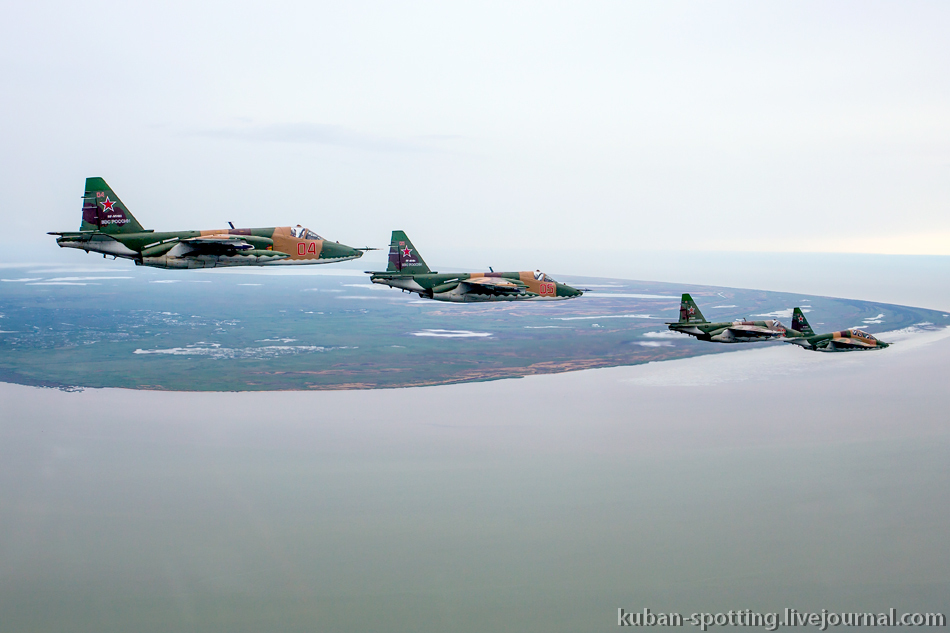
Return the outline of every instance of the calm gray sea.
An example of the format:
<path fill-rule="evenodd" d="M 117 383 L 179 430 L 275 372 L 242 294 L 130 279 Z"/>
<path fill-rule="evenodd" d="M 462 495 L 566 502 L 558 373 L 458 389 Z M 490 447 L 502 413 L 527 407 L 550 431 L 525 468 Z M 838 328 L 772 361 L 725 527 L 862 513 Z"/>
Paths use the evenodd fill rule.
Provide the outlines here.
<path fill-rule="evenodd" d="M 939 611 L 950 614 L 950 339 L 939 333 L 895 335 L 897 344 L 882 352 L 822 355 L 784 346 L 642 366 L 454 386 L 382 391 L 306 393 L 171 393 L 100 390 L 71 393 L 1 384 L 0 396 L 0 631 L 607 631 L 617 627 L 617 608 L 685 613 L 734 610 Z"/>

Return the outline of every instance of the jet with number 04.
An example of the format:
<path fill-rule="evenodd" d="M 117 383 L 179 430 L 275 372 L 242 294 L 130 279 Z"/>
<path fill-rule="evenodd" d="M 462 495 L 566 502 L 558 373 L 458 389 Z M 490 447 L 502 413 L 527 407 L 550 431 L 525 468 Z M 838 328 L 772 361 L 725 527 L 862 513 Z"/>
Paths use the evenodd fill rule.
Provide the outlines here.
<path fill-rule="evenodd" d="M 461 302 L 518 301 L 523 300 L 562 300 L 581 296 L 584 291 L 556 281 L 540 271 L 439 273 L 431 271 L 403 231 L 392 231 L 387 271 L 366 271 L 371 277 L 372 282 L 415 293 L 421 297 L 442 301 Z"/>
<path fill-rule="evenodd" d="M 669 330 L 688 334 L 700 340 L 725 343 L 753 342 L 786 337 L 786 329 L 778 320 L 718 322 L 714 323 L 706 321 L 698 307 L 689 294 L 682 294 L 679 322 L 667 323 Z"/>
<path fill-rule="evenodd" d="M 815 334 L 800 308 L 796 307 L 793 312 L 791 327 L 785 342 L 797 345 L 809 350 L 827 352 L 838 352 L 887 348 L 889 344 L 879 340 L 871 334 L 856 328 L 852 328 L 842 331 L 823 334 Z"/>
<path fill-rule="evenodd" d="M 101 177 L 86 178 L 80 230 L 76 232 L 51 232 L 60 247 L 72 248 L 134 260 L 135 264 L 163 268 L 188 269 L 239 266 L 293 265 L 322 264 L 357 259 L 369 248 L 355 248 L 327 240 L 303 227 L 236 228 L 164 232 L 144 229 Z"/>

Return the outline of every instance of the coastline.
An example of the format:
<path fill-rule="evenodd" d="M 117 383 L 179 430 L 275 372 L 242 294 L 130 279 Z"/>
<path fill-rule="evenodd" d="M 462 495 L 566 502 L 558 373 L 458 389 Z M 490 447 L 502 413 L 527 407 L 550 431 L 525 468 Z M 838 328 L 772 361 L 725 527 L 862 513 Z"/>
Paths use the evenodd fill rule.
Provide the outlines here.
<path fill-rule="evenodd" d="M 635 384 L 657 386 L 698 386 L 740 381 L 763 381 L 785 372 L 794 373 L 844 365 L 858 367 L 857 356 L 900 355 L 950 336 L 950 326 L 934 326 L 925 328 L 913 327 L 880 333 L 878 338 L 897 344 L 886 350 L 825 353 L 802 350 L 779 342 L 736 344 L 737 349 L 724 349 L 705 354 L 626 365 L 597 366 L 597 361 L 577 362 L 582 367 L 556 370 L 549 363 L 540 371 L 525 374 L 523 367 L 512 375 L 489 375 L 481 379 L 468 379 L 400 386 L 365 386 L 357 382 L 352 386 L 331 386 L 324 388 L 273 390 L 237 390 L 223 391 L 201 390 L 173 390 L 161 388 L 85 387 L 61 387 L 57 385 L 28 385 L 0 380 L 0 385 L 13 385 L 33 389 L 51 389 L 71 393 L 90 391 L 118 391 L 181 394 L 272 394 L 417 390 L 435 387 L 451 387 L 473 384 L 493 384 L 520 380 L 531 381 L 567 376 L 590 374 L 598 379 L 626 381 Z M 730 371 L 743 368 L 733 366 L 738 359 L 722 360 L 738 355 L 743 358 L 744 373 L 717 374 L 722 368 Z"/>

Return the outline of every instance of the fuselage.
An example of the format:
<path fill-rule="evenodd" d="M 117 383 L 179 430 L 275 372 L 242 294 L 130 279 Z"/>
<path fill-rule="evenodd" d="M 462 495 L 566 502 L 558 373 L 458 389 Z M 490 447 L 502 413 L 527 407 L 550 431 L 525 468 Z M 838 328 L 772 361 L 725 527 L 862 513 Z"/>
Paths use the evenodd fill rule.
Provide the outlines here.
<path fill-rule="evenodd" d="M 845 330 L 837 332 L 794 338 L 786 341 L 812 351 L 835 352 L 882 349 L 888 347 L 889 344 L 879 340 L 872 335 L 860 330 Z"/>
<path fill-rule="evenodd" d="M 568 285 L 554 281 L 549 278 L 535 279 L 535 273 L 529 271 L 513 272 L 424 273 L 410 274 L 395 272 L 371 272 L 371 282 L 416 293 L 421 297 L 450 302 L 474 302 L 540 300 L 561 300 L 581 296 L 583 292 Z M 481 290 L 478 283 L 465 284 L 469 280 L 486 280 L 490 282 L 496 281 L 503 286 L 506 279 L 516 283 L 508 290 L 490 292 Z"/>
<path fill-rule="evenodd" d="M 786 329 L 779 321 L 767 320 L 765 321 L 742 321 L 710 323 L 706 322 L 692 323 L 669 323 L 668 326 L 670 330 L 687 334 L 695 337 L 700 340 L 725 343 L 731 343 L 752 342 L 785 337 Z"/>
<path fill-rule="evenodd" d="M 320 264 L 356 259 L 362 256 L 363 251 L 331 241 L 306 237 L 295 237 L 292 227 L 269 227 L 265 228 L 161 232 L 149 231 L 125 233 L 105 233 L 98 231 L 84 231 L 63 233 L 56 239 L 59 246 L 134 260 L 136 264 L 164 268 L 208 268 L 233 266 L 299 265 Z M 228 238 L 238 238 L 247 244 L 239 251 L 226 246 Z M 188 240 L 205 240 L 199 248 Z M 220 240 L 220 246 L 215 245 L 215 240 Z"/>

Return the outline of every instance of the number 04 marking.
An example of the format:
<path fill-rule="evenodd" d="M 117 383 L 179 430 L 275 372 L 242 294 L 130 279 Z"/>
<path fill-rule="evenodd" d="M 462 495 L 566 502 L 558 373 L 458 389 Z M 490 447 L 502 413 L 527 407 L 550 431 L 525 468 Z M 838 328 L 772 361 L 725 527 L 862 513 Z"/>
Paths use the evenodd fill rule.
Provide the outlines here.
<path fill-rule="evenodd" d="M 307 254 L 317 255 L 316 242 L 297 242 L 297 251 L 299 256 L 304 256 Z"/>

